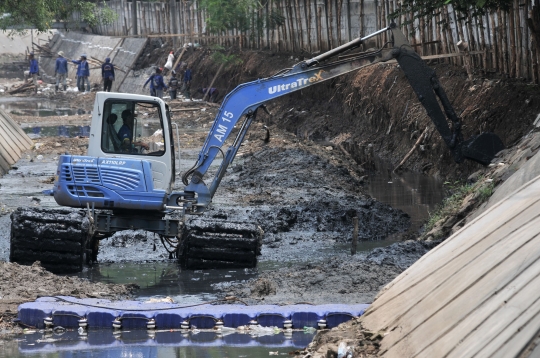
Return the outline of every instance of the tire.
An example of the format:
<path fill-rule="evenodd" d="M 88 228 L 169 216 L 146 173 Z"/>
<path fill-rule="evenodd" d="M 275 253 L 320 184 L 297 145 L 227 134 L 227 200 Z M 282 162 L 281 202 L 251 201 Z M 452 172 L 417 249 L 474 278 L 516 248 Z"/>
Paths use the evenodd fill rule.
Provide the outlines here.
<path fill-rule="evenodd" d="M 204 219 L 195 219 L 187 222 L 183 230 L 180 244 L 178 250 L 178 257 L 182 268 L 189 269 L 241 268 L 255 267 L 257 263 L 257 257 L 261 252 L 262 242 L 264 233 L 258 225 L 218 220 Z"/>
<path fill-rule="evenodd" d="M 36 261 L 40 261 L 41 266 L 54 273 L 71 273 L 81 271 L 87 256 L 87 249 L 92 249 L 89 245 L 91 237 L 91 226 L 85 212 L 81 210 L 75 211 L 64 209 L 19 208 L 11 214 L 10 261 L 25 265 L 31 265 Z"/>

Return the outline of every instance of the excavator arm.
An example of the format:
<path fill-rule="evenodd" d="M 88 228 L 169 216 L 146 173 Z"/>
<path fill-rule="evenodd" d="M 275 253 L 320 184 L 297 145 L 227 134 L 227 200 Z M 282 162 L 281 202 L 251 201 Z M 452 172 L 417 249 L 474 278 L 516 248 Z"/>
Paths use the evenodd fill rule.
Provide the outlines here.
<path fill-rule="evenodd" d="M 430 69 L 412 48 L 401 31 L 393 24 L 388 27 L 362 38 L 354 40 L 309 60 L 303 61 L 290 68 L 281 71 L 271 77 L 239 85 L 225 97 L 194 166 L 183 175 L 183 181 L 186 186 L 184 192 L 173 195 L 168 202 L 182 204 L 188 213 L 199 214 L 203 212 L 215 193 L 228 167 L 234 159 L 259 108 L 266 110 L 265 103 L 271 100 L 353 71 L 376 62 L 383 62 L 395 58 L 406 75 L 412 87 L 452 153 L 456 162 L 462 162 L 464 158 L 473 160 L 485 165 L 491 161 L 497 152 L 504 148 L 501 139 L 492 133 L 484 133 L 477 137 L 464 141 L 461 134 L 461 123 L 438 81 L 434 71 Z M 375 51 L 350 55 L 346 58 L 327 64 L 319 65 L 323 61 L 358 47 L 368 39 L 388 31 L 392 33 L 392 47 L 384 48 Z M 209 187 L 204 183 L 203 177 L 218 154 L 223 155 L 223 160 Z M 223 153 L 222 147 L 237 124 L 245 117 L 231 146 Z M 437 96 L 443 104 L 444 113 L 437 100 Z M 451 128 L 447 122 L 453 123 Z"/>

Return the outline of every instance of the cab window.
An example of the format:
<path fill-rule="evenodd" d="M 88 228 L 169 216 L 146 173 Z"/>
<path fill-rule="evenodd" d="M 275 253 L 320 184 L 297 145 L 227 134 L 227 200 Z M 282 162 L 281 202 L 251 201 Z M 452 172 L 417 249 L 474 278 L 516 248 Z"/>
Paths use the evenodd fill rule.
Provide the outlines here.
<path fill-rule="evenodd" d="M 104 105 L 103 114 L 101 147 L 104 153 L 110 153 L 160 156 L 165 153 L 165 149 L 163 133 L 163 126 L 160 106 L 156 103 L 146 102 L 114 100 L 107 100 Z"/>

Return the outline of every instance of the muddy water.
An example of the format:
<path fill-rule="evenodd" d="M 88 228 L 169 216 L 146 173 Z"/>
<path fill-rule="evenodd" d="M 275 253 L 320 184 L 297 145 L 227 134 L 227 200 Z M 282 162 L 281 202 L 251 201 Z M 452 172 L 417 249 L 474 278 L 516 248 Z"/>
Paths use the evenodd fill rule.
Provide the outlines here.
<path fill-rule="evenodd" d="M 272 355 L 281 356 L 288 356 L 289 352 L 305 347 L 313 340 L 314 333 L 296 331 L 286 337 L 283 333 L 272 335 L 252 335 L 238 333 L 234 331 L 220 333 L 203 331 L 198 333 L 173 331 L 163 331 L 151 332 L 140 330 L 124 331 L 119 334 L 115 334 L 109 331 L 90 331 L 83 335 L 79 335 L 77 331 L 72 331 L 57 333 L 31 332 L 18 336 L 17 340 L 0 342 L 0 358 L 39 357 L 49 358 L 58 357 L 232 357 L 264 357 Z"/>
<path fill-rule="evenodd" d="M 411 218 L 411 229 L 415 231 L 419 230 L 425 221 L 442 201 L 444 196 L 443 183 L 441 180 L 416 173 L 409 172 L 400 174 L 395 174 L 390 169 L 386 169 L 381 172 L 371 174 L 365 187 L 366 191 L 375 199 L 407 213 Z"/>
<path fill-rule="evenodd" d="M 99 264 L 82 272 L 79 276 L 95 281 L 114 283 L 135 283 L 140 286 L 135 299 L 146 300 L 150 298 L 169 297 L 180 304 L 207 302 L 215 300 L 218 296 L 217 283 L 240 282 L 254 278 L 262 273 L 281 267 L 292 267 L 316 261 L 324 262 L 326 258 L 350 252 L 349 244 L 336 240 L 315 240 L 316 235 L 328 235 L 324 232 L 305 237 L 292 231 L 279 238 L 281 247 L 267 248 L 278 243 L 277 239 L 263 247 L 263 255 L 256 269 L 226 270 L 182 271 L 173 260 L 169 260 L 158 251 L 153 251 L 150 239 L 139 242 L 129 242 L 122 247 L 107 243 L 99 257 Z M 20 342 L 9 342 L 16 345 L 12 353 L 3 356 L 16 357 L 32 355 L 49 356 L 85 355 L 88 351 L 97 356 L 110 356 L 111 349 L 134 355 L 149 356 L 168 356 L 173 354 L 177 356 L 268 356 L 270 351 L 283 355 L 297 347 L 295 340 L 271 336 L 265 345 L 256 344 L 250 338 L 240 337 L 230 342 L 223 338 L 206 335 L 194 335 L 180 342 L 176 338 L 168 346 L 166 338 L 146 336 L 146 332 L 122 333 L 126 340 L 113 338 L 111 332 L 89 334 L 87 339 L 79 337 L 73 331 L 68 334 L 45 336 L 41 333 L 24 337 Z M 422 176 L 412 174 L 397 176 L 383 171 L 384 174 L 371 175 L 365 187 L 371 196 L 396 208 L 400 208 L 411 216 L 413 223 L 419 224 L 437 203 L 440 184 Z M 57 164 L 50 157 L 30 163 L 24 158 L 18 168 L 0 180 L 0 191 L 6 204 L 20 203 L 38 204 L 34 198 L 43 189 L 49 188 L 50 184 L 40 182 L 42 178 L 53 176 Z M 233 192 L 228 194 L 223 190 L 216 195 L 215 206 L 225 211 L 239 210 L 234 201 L 239 195 Z M 198 153 L 198 149 L 182 150 L 179 172 L 183 172 L 192 165 Z M 359 242 L 358 251 L 368 252 L 377 247 L 386 246 L 394 242 L 388 240 Z M 54 200 L 49 197 L 38 197 L 40 206 L 54 206 Z M 305 335 L 306 342 L 301 341 L 300 348 L 305 346 L 312 340 L 312 335 Z M 8 250 L 0 250 L 0 259 L 6 259 Z M 49 130 L 58 133 L 58 126 L 49 129 L 41 128 L 44 134 Z M 9 346 L 0 346 L 0 358 L 2 353 Z M 254 209 L 248 205 L 241 209 L 245 211 Z M 264 211 L 264 207 L 259 206 L 258 211 Z M 28 188 L 35 188 L 30 194 Z M 20 186 L 23 181 L 28 184 Z M 272 342 L 281 339 L 280 343 Z M 200 345 L 201 341 L 208 345 Z"/>
<path fill-rule="evenodd" d="M 41 98 L 21 97 L 0 97 L 0 108 L 8 113 L 12 113 L 20 115 L 24 115 L 40 117 L 84 114 L 90 112 L 90 108 L 72 108 L 68 102 L 51 101 L 51 100 Z"/>

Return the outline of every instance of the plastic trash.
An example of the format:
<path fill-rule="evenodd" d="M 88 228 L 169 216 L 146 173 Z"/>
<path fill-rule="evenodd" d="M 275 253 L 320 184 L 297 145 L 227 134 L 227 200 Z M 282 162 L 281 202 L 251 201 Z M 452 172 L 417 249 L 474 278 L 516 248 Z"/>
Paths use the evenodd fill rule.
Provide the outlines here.
<path fill-rule="evenodd" d="M 43 190 L 42 193 L 43 195 L 52 196 L 54 195 L 53 190 L 54 189 L 45 189 L 47 190 Z"/>
<path fill-rule="evenodd" d="M 316 332 L 316 329 L 312 327 L 310 327 L 304 326 L 303 331 L 304 329 L 304 333 L 312 333 Z"/>
<path fill-rule="evenodd" d="M 338 349 L 338 353 L 337 357 L 340 358 L 346 358 L 347 350 L 347 346 L 346 342 L 343 341 L 339 343 Z"/>

